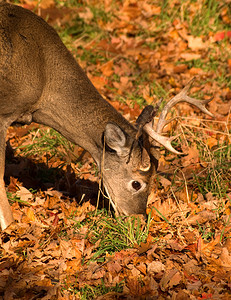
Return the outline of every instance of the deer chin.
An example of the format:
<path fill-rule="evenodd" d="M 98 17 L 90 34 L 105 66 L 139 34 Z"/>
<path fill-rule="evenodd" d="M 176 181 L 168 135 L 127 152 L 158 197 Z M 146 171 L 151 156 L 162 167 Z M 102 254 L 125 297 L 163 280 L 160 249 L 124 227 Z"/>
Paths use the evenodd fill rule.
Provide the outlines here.
<path fill-rule="evenodd" d="M 145 221 L 147 220 L 146 208 L 145 211 L 146 212 L 142 213 L 141 212 L 135 213 L 136 212 L 132 213 L 130 211 L 126 211 L 126 209 L 120 208 L 118 208 L 118 215 L 123 216 L 138 216 Z"/>

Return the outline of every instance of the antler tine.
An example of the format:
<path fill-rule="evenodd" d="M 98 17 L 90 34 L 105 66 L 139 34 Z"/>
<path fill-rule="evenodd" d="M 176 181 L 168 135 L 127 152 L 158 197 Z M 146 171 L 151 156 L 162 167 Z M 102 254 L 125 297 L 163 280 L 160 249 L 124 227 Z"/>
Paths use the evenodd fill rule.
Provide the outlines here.
<path fill-rule="evenodd" d="M 187 93 L 195 79 L 195 77 L 194 76 L 187 84 L 180 92 L 180 93 L 173 97 L 165 106 L 161 113 L 159 120 L 157 124 L 156 133 L 161 133 L 166 124 L 170 123 L 164 119 L 166 118 L 166 117 L 171 108 L 180 102 L 184 102 L 188 103 L 197 107 L 203 112 L 207 114 L 212 117 L 214 117 L 212 113 L 208 111 L 204 105 L 210 102 L 213 98 L 202 100 L 194 98 L 188 96 Z"/>
<path fill-rule="evenodd" d="M 195 79 L 195 76 L 193 79 L 189 81 L 187 85 L 182 89 L 180 93 L 173 97 L 165 106 L 162 111 L 158 122 L 157 125 L 156 132 L 152 127 L 152 121 L 148 123 L 143 126 L 144 131 L 155 141 L 154 144 L 155 146 L 157 142 L 161 144 L 166 148 L 173 153 L 178 154 L 184 154 L 180 152 L 179 152 L 173 148 L 171 144 L 172 140 L 176 139 L 179 135 L 170 138 L 162 136 L 161 133 L 164 127 L 175 118 L 169 120 L 165 120 L 168 113 L 173 106 L 180 102 L 186 102 L 193 105 L 197 107 L 203 112 L 213 117 L 213 114 L 210 112 L 205 108 L 205 104 L 209 103 L 212 99 L 202 100 L 194 98 L 188 96 L 187 93 Z"/>
<path fill-rule="evenodd" d="M 176 154 L 180 155 L 184 153 L 179 152 L 173 148 L 173 146 L 171 144 L 172 141 L 178 137 L 180 136 L 178 135 L 174 136 L 169 138 L 161 135 L 154 131 L 154 129 L 152 127 L 152 122 L 148 123 L 143 127 L 143 128 L 146 133 L 153 139 L 162 145 L 167 149 L 173 153 Z"/>

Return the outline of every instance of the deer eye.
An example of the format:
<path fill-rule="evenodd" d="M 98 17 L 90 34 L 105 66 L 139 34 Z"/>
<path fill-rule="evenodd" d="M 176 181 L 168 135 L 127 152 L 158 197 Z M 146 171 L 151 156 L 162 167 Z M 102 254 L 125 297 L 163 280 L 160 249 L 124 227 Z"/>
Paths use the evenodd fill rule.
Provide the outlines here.
<path fill-rule="evenodd" d="M 133 189 L 135 189 L 137 192 L 141 187 L 141 186 L 140 182 L 136 181 L 132 181 L 132 185 Z"/>

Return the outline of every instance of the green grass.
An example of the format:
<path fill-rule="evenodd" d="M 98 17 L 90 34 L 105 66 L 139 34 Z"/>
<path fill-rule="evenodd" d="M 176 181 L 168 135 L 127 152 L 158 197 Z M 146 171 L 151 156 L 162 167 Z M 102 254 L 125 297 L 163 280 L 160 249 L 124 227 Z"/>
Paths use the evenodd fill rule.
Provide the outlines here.
<path fill-rule="evenodd" d="M 73 230 L 77 232 L 82 226 L 86 226 L 89 228 L 85 238 L 93 245 L 96 245 L 93 252 L 94 253 L 90 260 L 101 262 L 105 261 L 106 253 L 112 254 L 121 250 L 131 248 L 135 245 L 139 245 L 146 242 L 148 236 L 151 219 L 150 213 L 147 222 L 141 222 L 140 218 L 135 216 L 127 217 L 110 217 L 105 209 L 96 209 L 95 211 L 88 213 L 86 217 L 83 221 L 79 222 L 75 222 L 75 211 L 69 218 L 74 221 Z M 68 237 L 65 232 L 65 227 L 64 230 L 60 232 L 60 236 L 66 238 L 68 241 Z"/>
<path fill-rule="evenodd" d="M 225 144 L 224 145 L 218 146 L 218 148 L 212 151 L 208 149 L 204 149 L 204 147 L 200 147 L 200 154 L 203 160 L 207 163 L 207 167 L 201 173 L 194 176 L 198 188 L 200 192 L 204 195 L 210 192 L 214 195 L 220 198 L 224 197 L 228 191 L 231 187 L 230 185 L 231 179 L 231 144 Z"/>
<path fill-rule="evenodd" d="M 7 192 L 7 198 L 8 198 L 10 203 L 18 202 L 19 203 L 23 205 L 29 206 L 32 205 L 28 202 L 20 199 L 20 197 L 16 195 L 17 194 L 11 192 Z"/>
<path fill-rule="evenodd" d="M 80 299 L 83 300 L 89 300 L 94 299 L 99 296 L 104 295 L 110 292 L 122 293 L 123 289 L 123 284 L 122 282 L 113 287 L 106 287 L 102 279 L 102 283 L 100 285 L 94 286 L 84 285 L 86 286 L 82 288 L 81 287 L 79 291 L 80 293 Z"/>
<path fill-rule="evenodd" d="M 228 29 L 228 25 L 224 23 L 221 17 L 222 9 L 224 9 L 226 6 L 231 14 L 231 9 L 225 1 L 209 0 L 197 1 L 191 0 L 190 3 L 186 2 L 185 0 L 181 0 L 178 4 L 172 5 L 171 1 L 163 0 L 162 2 L 161 15 L 154 18 L 158 25 L 157 29 L 167 30 L 171 27 L 174 20 L 179 19 L 183 22 L 185 21 L 188 25 L 188 29 L 191 34 L 195 36 L 207 35 L 210 32 L 215 32 L 219 30 Z"/>
<path fill-rule="evenodd" d="M 110 218 L 105 210 L 97 210 L 94 212 L 89 213 L 86 219 L 81 222 L 77 222 L 75 228 L 77 232 L 79 228 L 84 225 L 89 227 L 86 237 L 92 245 L 96 245 L 90 261 L 105 262 L 106 254 L 112 254 L 121 250 L 134 247 L 135 245 L 139 245 L 143 242 L 146 242 L 148 236 L 150 223 L 151 219 L 149 214 L 147 224 L 143 224 L 138 217 L 134 217 L 120 218 L 122 217 Z M 123 281 L 115 286 L 111 287 L 106 286 L 103 280 L 101 280 L 101 284 L 94 286 L 86 285 L 81 288 L 76 287 L 75 284 L 71 286 L 63 287 L 64 291 L 66 289 L 76 295 L 82 300 L 94 299 L 99 296 L 104 295 L 110 292 L 123 293 Z M 61 233 L 62 238 L 68 239 L 68 236 L 65 236 L 65 232 Z M 83 264 L 88 262 L 82 261 Z M 74 221 L 74 214 L 72 217 Z"/>
<path fill-rule="evenodd" d="M 72 286 L 69 284 L 67 284 L 67 286 L 62 287 L 62 290 L 67 290 L 73 294 L 78 296 L 78 299 L 83 300 L 88 300 L 95 299 L 100 296 L 104 295 L 111 292 L 120 293 L 122 293 L 124 284 L 123 281 L 118 284 L 117 284 L 114 286 L 106 286 L 102 278 L 101 280 L 101 284 L 99 284 L 96 286 L 91 286 L 86 284 L 84 287 L 79 288 L 75 286 L 75 284 L 72 285 Z"/>
<path fill-rule="evenodd" d="M 106 210 L 97 210 L 94 212 L 89 214 L 87 219 L 82 222 L 76 225 L 78 228 L 82 225 L 88 225 L 89 229 L 88 233 L 86 237 L 93 244 L 99 245 L 94 249 L 94 254 L 91 260 L 104 261 L 106 253 L 112 254 L 123 249 L 131 248 L 135 245 L 140 245 L 141 242 L 145 242 L 148 236 L 149 228 L 151 219 L 149 214 L 148 220 L 146 225 L 142 223 L 139 217 L 125 217 L 127 218 L 118 217 L 112 218 L 108 216 Z"/>
<path fill-rule="evenodd" d="M 108 60 L 102 53 L 96 52 L 92 52 L 89 48 L 89 50 L 82 48 L 82 52 L 80 56 L 79 57 L 82 61 L 86 61 L 88 65 L 92 65 L 93 64 L 95 65 L 100 62 L 102 64 L 107 62 Z M 99 73 L 98 75 L 100 75 Z"/>
<path fill-rule="evenodd" d="M 197 12 L 193 19 L 190 19 L 190 17 L 187 13 L 187 8 L 186 6 L 185 13 L 185 18 L 188 22 L 189 24 L 189 28 L 191 31 L 192 35 L 197 36 L 208 34 L 209 34 L 210 31 L 215 32 L 224 28 L 228 27 L 222 22 L 221 17 L 221 10 L 225 5 L 229 5 L 222 1 L 212 0 L 204 0 L 206 1 L 201 1 L 201 6 L 199 10 Z"/>
<path fill-rule="evenodd" d="M 145 242 L 147 238 L 150 221 L 150 219 L 147 226 L 142 226 L 139 219 L 140 218 L 130 217 L 125 220 L 120 218 L 112 219 L 106 217 L 96 221 L 94 225 L 90 228 L 91 236 L 90 241 L 94 244 L 100 240 L 99 246 L 94 255 L 93 259 L 104 259 L 106 253 L 112 254 L 112 253 L 128 248 L 132 248 L 136 244 L 140 245 L 141 242 Z"/>
<path fill-rule="evenodd" d="M 75 18 L 71 20 L 71 23 L 64 24 L 60 27 L 56 26 L 55 28 L 58 32 L 62 40 L 67 47 L 71 50 L 72 54 L 89 65 L 96 64 L 97 60 L 103 63 L 109 59 L 104 56 L 104 51 L 98 49 L 96 50 L 94 45 L 89 49 L 85 47 L 88 43 L 90 46 L 92 42 L 96 43 L 103 39 L 107 39 L 110 43 L 110 36 L 107 31 L 106 31 L 99 26 L 100 22 L 104 23 L 109 21 L 110 17 L 110 12 L 106 13 L 102 8 L 95 6 L 90 6 L 83 3 L 79 1 L 56 1 L 60 7 L 66 6 L 74 9 L 79 8 L 83 9 L 83 13 L 87 7 L 92 14 L 92 19 L 86 21 L 77 14 Z M 77 41 L 81 41 L 80 45 Z M 74 44 L 77 43 L 77 46 Z"/>
<path fill-rule="evenodd" d="M 200 225 L 197 221 L 198 229 L 199 233 L 201 234 L 201 238 L 206 241 L 208 242 L 212 240 L 213 239 L 215 234 L 215 230 L 212 226 L 211 224 L 211 226 L 207 224 L 208 225 Z"/>
<path fill-rule="evenodd" d="M 77 0 L 63 0 L 65 1 L 59 0 L 55 0 L 56 5 L 63 7 L 63 6 L 66 7 L 70 7 L 77 6 L 79 5 L 79 1 Z"/>
<path fill-rule="evenodd" d="M 145 99 L 143 97 L 141 93 L 143 91 L 138 87 L 143 86 L 145 86 L 145 82 L 148 82 L 148 78 L 144 75 L 140 76 L 140 73 L 135 80 L 133 85 L 137 87 L 136 90 L 133 90 L 132 93 L 128 91 L 126 95 L 126 99 L 129 99 L 133 105 L 133 107 L 135 103 L 139 104 L 142 109 L 147 103 Z M 168 95 L 169 94 L 163 86 L 157 82 L 154 81 L 154 82 L 150 84 L 150 97 L 153 97 L 153 102 L 160 99 L 161 98 L 166 98 Z"/>
<path fill-rule="evenodd" d="M 74 158 L 78 159 L 74 154 L 74 145 L 66 139 L 60 134 L 52 128 L 43 129 L 45 128 L 37 128 L 39 129 L 34 129 L 30 131 L 30 138 L 33 141 L 28 144 L 22 145 L 18 147 L 25 156 L 40 156 L 45 155 L 48 161 L 54 157 L 58 157 L 62 160 L 67 161 Z"/>
<path fill-rule="evenodd" d="M 219 144 L 210 149 L 206 143 L 206 141 L 209 137 L 203 132 L 205 131 L 199 132 L 196 128 L 195 132 L 191 131 L 191 127 L 184 132 L 187 137 L 189 145 L 196 144 L 197 148 L 199 151 L 201 169 L 197 172 L 192 171 L 192 178 L 188 180 L 188 184 L 191 186 L 192 190 L 197 190 L 204 196 L 210 192 L 219 199 L 224 199 L 222 198 L 227 197 L 227 193 L 231 191 L 231 145 L 226 142 Z M 178 149 L 178 142 L 181 138 L 178 139 L 178 140 L 171 142 L 175 149 Z M 183 180 L 181 185 L 177 188 L 181 191 L 185 184 Z M 172 181 L 173 185 L 175 185 L 175 176 Z M 167 161 L 170 162 L 176 158 L 174 157 Z M 177 174 L 177 169 L 175 171 Z M 222 200 L 221 205 L 222 207 Z"/>

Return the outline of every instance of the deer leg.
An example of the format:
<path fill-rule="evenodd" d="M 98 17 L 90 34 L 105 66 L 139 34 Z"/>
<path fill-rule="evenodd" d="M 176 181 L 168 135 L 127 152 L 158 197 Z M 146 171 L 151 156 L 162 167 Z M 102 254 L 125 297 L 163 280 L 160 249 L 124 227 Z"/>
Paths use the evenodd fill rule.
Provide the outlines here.
<path fill-rule="evenodd" d="M 6 127 L 5 129 L 3 125 L 1 129 L 0 127 L 0 224 L 3 231 L 6 228 L 10 225 L 10 223 L 14 221 L 11 208 L 8 201 L 6 193 L 4 180 L 5 162 L 5 150 L 6 144 L 5 146 L 6 131 Z"/>

